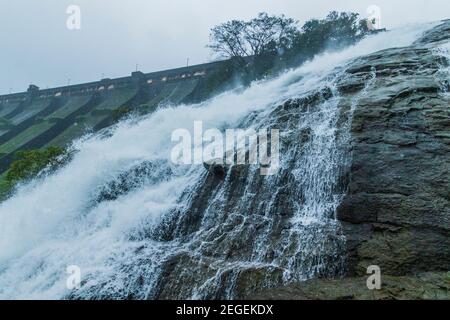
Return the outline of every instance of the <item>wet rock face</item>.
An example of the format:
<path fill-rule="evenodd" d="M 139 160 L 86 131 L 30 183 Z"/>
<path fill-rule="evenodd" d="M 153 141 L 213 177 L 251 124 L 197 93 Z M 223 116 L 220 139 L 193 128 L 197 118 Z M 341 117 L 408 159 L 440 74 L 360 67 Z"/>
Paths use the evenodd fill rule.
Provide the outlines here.
<path fill-rule="evenodd" d="M 448 300 L 450 297 L 450 273 L 424 273 L 413 276 L 384 276 L 382 279 L 382 286 L 380 290 L 367 290 L 366 277 L 330 280 L 326 279 L 315 279 L 303 283 L 276 289 L 268 290 L 263 290 L 247 297 L 250 299 L 261 300 L 276 300 L 280 299 L 289 300 L 338 300 Z"/>
<path fill-rule="evenodd" d="M 133 190 L 137 189 L 147 183 L 151 183 L 160 182 L 170 175 L 171 171 L 170 167 L 166 163 L 160 162 L 144 162 L 131 168 L 125 172 L 122 173 L 110 181 L 99 187 L 94 198 L 94 203 L 99 203 L 105 201 L 117 200 L 119 197 L 132 191 Z"/>
<path fill-rule="evenodd" d="M 450 40 L 450 21 L 446 21 L 423 35 L 415 44 L 409 47 L 385 50 L 356 60 L 346 71 L 346 75 L 339 80 L 338 87 L 343 96 L 340 105 L 343 114 L 350 110 L 352 101 L 366 87 L 366 91 L 355 106 L 350 129 L 351 135 L 351 159 L 346 175 L 348 190 L 337 210 L 337 217 L 340 221 L 346 238 L 346 278 L 333 280 L 317 279 L 272 289 L 264 289 L 246 298 L 265 299 L 450 299 L 450 162 L 450 107 L 448 59 L 439 48 Z M 373 291 L 366 289 L 367 267 L 373 265 L 380 266 L 382 275 L 382 289 Z M 373 75 L 373 80 L 367 87 L 367 80 Z"/>
<path fill-rule="evenodd" d="M 443 23 L 425 33 L 417 42 L 416 40 L 416 44 L 429 44 L 438 42 L 450 39 L 450 19 L 449 19 L 442 21 Z"/>
<path fill-rule="evenodd" d="M 216 159 L 218 160 L 213 160 L 203 164 L 206 170 L 213 175 L 218 179 L 223 179 L 225 178 L 229 168 L 228 166 L 224 165 L 224 160 L 222 159 Z"/>
<path fill-rule="evenodd" d="M 262 112 L 248 115 L 242 126 L 280 130 L 280 169 L 274 176 L 262 176 L 258 165 L 222 165 L 213 161 L 197 169 L 198 177 L 182 195 L 177 207 L 163 216 L 154 228 L 137 236 L 146 244 L 132 253 L 140 260 L 124 266 L 126 290 L 118 294 L 125 298 L 177 299 L 304 298 L 342 299 L 370 298 L 364 280 L 368 265 L 378 265 L 390 287 L 373 298 L 401 297 L 410 288 L 412 297 L 441 296 L 449 289 L 441 284 L 448 279 L 440 271 L 448 271 L 450 264 L 450 108 L 450 96 L 446 92 L 450 75 L 443 69 L 448 62 L 436 51 L 442 43 L 444 26 L 440 26 L 410 47 L 389 49 L 359 58 L 328 75 L 320 86 Z M 100 189 L 98 201 L 114 199 L 145 183 L 141 177 L 154 181 L 170 174 L 170 168 L 159 164 L 160 172 L 150 163 L 132 169 Z M 433 274 L 415 277 L 409 275 L 429 271 Z M 428 283 L 426 296 L 420 294 L 424 283 Z M 93 290 L 102 292 L 105 285 L 99 283 Z M 327 281 L 323 278 L 339 278 L 346 275 L 347 279 Z"/>
<path fill-rule="evenodd" d="M 445 93 L 450 76 L 442 72 L 444 61 L 435 50 L 450 37 L 450 21 L 428 32 L 413 47 L 388 50 L 373 54 L 358 61 L 349 71 L 350 79 L 363 77 L 370 70 L 376 73 L 376 79 L 366 96 L 359 103 L 355 110 L 351 129 L 352 137 L 352 164 L 350 169 L 348 192 L 338 210 L 338 217 L 343 223 L 348 245 L 348 271 L 350 275 L 364 275 L 368 265 L 379 265 L 385 274 L 400 275 L 426 271 L 449 271 L 450 264 L 450 96 Z M 344 85 L 347 92 L 352 89 Z"/>
<path fill-rule="evenodd" d="M 339 198 L 345 193 L 345 183 L 339 179 L 339 169 L 343 152 L 336 147 L 345 138 L 340 129 L 334 130 L 341 117 L 337 104 L 337 91 L 333 92 L 325 84 L 323 89 L 314 90 L 301 97 L 273 107 L 270 114 L 264 116 L 261 126 L 278 129 L 283 133 L 280 139 L 280 169 L 272 176 L 261 175 L 261 165 L 221 165 L 222 161 L 205 163 L 202 180 L 185 194 L 188 205 L 168 215 L 156 230 L 156 241 L 178 241 L 184 244 L 184 249 L 170 257 L 161 267 L 162 272 L 152 298 L 159 299 L 197 298 L 206 299 L 241 299 L 264 287 L 274 287 L 290 281 L 300 281 L 314 277 L 328 277 L 341 275 L 345 254 L 345 242 L 339 225 L 333 216 Z"/>
<path fill-rule="evenodd" d="M 204 179 L 185 197 L 190 197 L 189 207 L 173 213 L 158 229 L 159 240 L 172 241 L 178 239 L 186 244 L 186 251 L 169 259 L 153 298 L 167 299 L 191 297 L 202 298 L 253 298 L 252 294 L 264 288 L 285 285 L 287 271 L 299 272 L 301 276 L 289 278 L 293 283 L 312 278 L 365 275 L 369 265 L 379 265 L 383 275 L 407 275 L 420 272 L 448 270 L 450 266 L 450 108 L 450 96 L 445 93 L 449 75 L 442 71 L 446 60 L 435 51 L 446 38 L 442 33 L 450 23 L 428 33 L 412 47 L 389 49 L 357 59 L 338 76 L 334 87 L 324 87 L 276 107 L 265 121 L 267 127 L 275 127 L 285 134 L 281 142 L 282 165 L 279 173 L 272 177 L 261 177 L 258 169 L 248 166 L 205 165 Z M 310 203 L 323 205 L 318 224 L 294 224 L 299 212 L 303 218 L 318 208 Z M 357 285 L 349 278 L 342 292 L 354 289 L 361 293 L 366 286 Z M 392 278 L 393 290 L 402 291 L 406 279 Z M 310 285 L 309 297 L 320 290 L 315 287 L 331 285 L 318 279 L 318 284 Z M 316 125 L 326 120 L 334 123 L 321 132 Z M 344 298 L 325 290 L 321 298 Z M 320 118 L 322 113 L 328 113 L 338 110 L 337 117 Z M 442 294 L 438 287 L 431 285 L 430 292 Z M 289 294 L 282 290 L 279 298 L 288 298 Z M 336 209 L 332 204 L 337 198 L 340 204 Z M 333 224 L 335 212 L 340 222 Z M 327 135 L 332 127 L 336 133 Z M 326 108 L 335 103 L 338 108 Z M 326 150 L 335 150 L 327 155 Z M 312 272 L 302 274 L 305 269 Z"/>

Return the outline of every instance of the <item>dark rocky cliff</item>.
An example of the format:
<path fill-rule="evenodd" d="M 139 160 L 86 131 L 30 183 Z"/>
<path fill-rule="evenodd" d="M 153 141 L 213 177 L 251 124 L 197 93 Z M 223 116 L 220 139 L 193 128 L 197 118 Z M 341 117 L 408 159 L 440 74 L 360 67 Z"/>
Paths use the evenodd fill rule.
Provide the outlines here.
<path fill-rule="evenodd" d="M 354 66 L 355 76 L 365 69 L 374 68 L 377 74 L 377 80 L 373 88 L 356 109 L 352 126 L 353 146 L 353 160 L 348 193 L 338 211 L 338 216 L 347 229 L 350 254 L 349 274 L 362 274 L 369 265 L 380 265 L 385 274 L 400 275 L 426 271 L 449 271 L 450 264 L 450 96 L 442 92 L 444 86 L 448 86 L 448 75 L 439 74 L 442 62 L 436 54 L 437 41 L 450 38 L 450 25 L 446 24 L 427 35 L 411 48 L 390 50 L 372 55 Z"/>
<path fill-rule="evenodd" d="M 343 299 L 450 298 L 450 243 L 450 113 L 449 74 L 442 70 L 449 64 L 442 56 L 440 47 L 448 43 L 450 36 L 450 22 L 447 21 L 425 34 L 420 40 L 410 47 L 385 50 L 359 59 L 347 70 L 348 76 L 340 85 L 340 92 L 351 102 L 364 85 L 364 81 L 371 73 L 375 73 L 375 81 L 356 107 L 351 126 L 351 137 L 352 161 L 348 176 L 348 191 L 337 211 L 347 240 L 346 280 L 312 280 L 306 283 L 262 292 L 256 298 L 313 299 Z M 371 265 L 378 265 L 382 271 L 383 287 L 380 291 L 369 291 L 366 286 L 367 267 Z M 342 110 L 349 109 L 348 105 L 342 104 Z"/>
<path fill-rule="evenodd" d="M 449 221 L 450 217 L 450 135 L 448 82 L 449 74 L 444 70 L 448 62 L 439 51 L 440 46 L 448 43 L 450 22 L 435 28 L 410 47 L 389 49 L 359 58 L 336 72 L 329 82 L 297 99 L 293 99 L 273 109 L 271 113 L 258 120 L 258 113 L 249 116 L 246 122 L 280 129 L 284 134 L 281 147 L 282 160 L 281 171 L 274 177 L 260 176 L 259 170 L 246 166 L 225 167 L 209 171 L 184 197 L 189 200 L 186 208 L 172 212 L 152 233 L 152 237 L 163 242 L 179 241 L 185 248 L 165 258 L 157 284 L 153 289 L 152 298 L 167 299 L 191 297 L 204 298 L 320 298 L 324 299 L 363 298 L 448 298 L 450 261 Z M 382 291 L 372 292 L 367 289 L 364 276 L 369 265 L 380 266 L 385 283 Z M 295 283 L 288 287 L 258 292 L 265 287 L 276 287 L 285 282 Z M 310 213 L 312 218 L 311 224 L 303 221 Z M 335 209 L 340 224 L 333 223 Z M 324 280 L 344 276 L 346 280 Z M 303 222 L 296 224 L 297 216 Z M 334 208 L 337 199 L 340 205 Z"/>

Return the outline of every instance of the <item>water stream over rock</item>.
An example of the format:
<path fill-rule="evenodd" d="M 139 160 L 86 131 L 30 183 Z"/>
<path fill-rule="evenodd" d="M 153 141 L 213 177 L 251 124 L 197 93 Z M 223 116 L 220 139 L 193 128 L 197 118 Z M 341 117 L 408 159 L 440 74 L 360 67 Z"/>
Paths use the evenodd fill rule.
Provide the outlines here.
<path fill-rule="evenodd" d="M 75 154 L 71 162 L 54 173 L 21 186 L 14 196 L 0 205 L 0 298 L 156 299 L 179 298 L 187 299 L 240 298 L 260 289 L 320 277 L 338 277 L 346 273 L 347 239 L 335 214 L 347 191 L 349 167 L 351 163 L 351 129 L 355 109 L 369 94 L 377 76 L 375 69 L 355 70 L 355 65 L 368 59 L 366 55 L 385 49 L 410 45 L 434 24 L 407 27 L 369 37 L 355 46 L 339 52 L 325 54 L 274 79 L 254 83 L 250 88 L 228 92 L 200 104 L 163 108 L 146 117 L 124 121 L 104 134 L 88 137 L 74 143 Z M 180 166 L 170 162 L 171 134 L 177 128 L 193 129 L 194 121 L 203 121 L 205 128 L 280 129 L 280 168 L 274 176 L 262 176 L 258 166 L 232 165 L 221 178 L 200 165 Z M 66 286 L 67 266 L 77 265 L 81 271 L 81 288 L 71 291 Z"/>

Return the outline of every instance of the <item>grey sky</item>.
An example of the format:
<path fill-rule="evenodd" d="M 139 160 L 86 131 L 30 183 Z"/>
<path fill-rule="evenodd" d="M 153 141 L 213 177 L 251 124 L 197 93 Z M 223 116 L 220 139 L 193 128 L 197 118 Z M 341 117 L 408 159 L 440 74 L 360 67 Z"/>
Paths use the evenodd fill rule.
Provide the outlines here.
<path fill-rule="evenodd" d="M 248 19 L 263 11 L 273 14 L 284 14 L 299 20 L 301 24 L 311 17 L 322 17 L 332 10 L 358 12 L 365 17 L 369 5 L 378 5 L 381 9 L 383 26 L 391 28 L 402 24 L 450 18 L 450 0 L 316 0 L 312 1 L 300 0 L 43 0 L 36 1 L 24 0 L 1 0 L 0 5 L 0 94 L 26 90 L 28 84 L 33 83 L 43 88 L 66 85 L 70 77 L 71 84 L 98 80 L 102 77 L 117 77 L 129 75 L 137 63 L 141 71 L 148 72 L 185 65 L 189 56 L 191 64 L 207 62 L 212 58 L 205 46 L 208 42 L 209 29 L 215 25 L 233 18 Z M 81 7 L 81 30 L 67 30 L 66 25 L 66 9 L 71 3 Z"/>

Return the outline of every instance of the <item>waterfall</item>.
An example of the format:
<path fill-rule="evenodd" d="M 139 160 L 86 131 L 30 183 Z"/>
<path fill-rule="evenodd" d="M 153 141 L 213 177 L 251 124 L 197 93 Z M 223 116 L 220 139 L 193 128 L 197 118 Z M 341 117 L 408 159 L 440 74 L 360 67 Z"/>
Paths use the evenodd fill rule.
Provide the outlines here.
<path fill-rule="evenodd" d="M 324 54 L 296 69 L 288 71 L 276 78 L 253 83 L 249 88 L 230 91 L 199 104 L 163 107 L 148 116 L 126 120 L 100 134 L 87 136 L 73 143 L 74 156 L 68 164 L 56 171 L 21 185 L 12 197 L 0 204 L 0 298 L 8 299 L 113 298 L 153 299 L 166 297 L 185 298 L 237 298 L 243 291 L 321 276 L 335 276 L 343 273 L 345 240 L 334 214 L 345 192 L 345 169 L 349 161 L 350 124 L 353 110 L 370 87 L 374 77 L 369 77 L 349 110 L 342 110 L 337 83 L 345 77 L 346 66 L 355 58 L 387 48 L 410 45 L 432 24 L 404 28 L 372 36 L 343 51 Z M 223 181 L 210 176 L 202 165 L 180 166 L 170 162 L 171 133 L 178 128 L 193 130 L 194 121 L 202 121 L 205 128 L 279 128 L 281 135 L 281 165 L 277 174 L 265 177 L 259 175 L 258 167 L 232 168 Z M 78 266 L 81 272 L 81 288 L 74 290 L 67 288 L 68 266 Z"/>
<path fill-rule="evenodd" d="M 435 55 L 443 60 L 440 64 L 440 68 L 437 79 L 438 77 L 440 80 L 442 93 L 447 96 L 450 95 L 450 91 L 449 93 L 450 87 L 450 45 L 447 41 L 445 44 L 441 45 L 433 51 Z"/>

